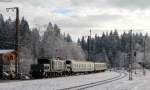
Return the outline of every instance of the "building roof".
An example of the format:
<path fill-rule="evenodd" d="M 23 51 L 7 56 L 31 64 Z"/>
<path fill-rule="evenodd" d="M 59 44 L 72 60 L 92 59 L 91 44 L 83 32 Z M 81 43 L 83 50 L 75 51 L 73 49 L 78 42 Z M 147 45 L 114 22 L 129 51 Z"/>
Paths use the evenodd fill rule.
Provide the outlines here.
<path fill-rule="evenodd" d="M 10 52 L 14 52 L 16 50 L 12 49 L 0 49 L 0 54 L 9 53 Z"/>

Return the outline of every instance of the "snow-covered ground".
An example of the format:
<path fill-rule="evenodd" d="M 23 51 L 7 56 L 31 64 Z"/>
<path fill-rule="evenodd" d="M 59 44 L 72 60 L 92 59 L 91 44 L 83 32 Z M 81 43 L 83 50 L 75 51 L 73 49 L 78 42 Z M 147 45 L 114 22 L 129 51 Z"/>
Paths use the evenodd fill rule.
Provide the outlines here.
<path fill-rule="evenodd" d="M 119 73 L 113 72 L 106 71 L 108 72 L 94 74 L 84 75 L 73 76 L 65 77 L 54 78 L 48 79 L 36 80 L 26 81 L 10 82 L 0 83 L 0 90 L 57 90 L 73 86 L 82 85 L 80 84 L 85 84 L 89 83 L 103 80 L 108 79 L 114 77 L 115 77 L 120 74 Z M 150 72 L 148 71 L 146 72 L 146 76 L 144 76 L 142 75 L 142 71 L 139 70 L 137 74 L 135 75 L 133 75 L 133 80 L 131 81 L 128 80 L 128 77 L 126 77 L 122 79 L 112 82 L 106 84 L 100 85 L 93 87 L 87 89 L 90 90 L 144 90 L 150 90 Z"/>
<path fill-rule="evenodd" d="M 130 80 L 129 82 L 128 78 L 129 80 L 128 76 L 124 78 L 117 81 L 106 84 L 100 86 L 96 86 L 88 89 L 86 90 L 150 90 L 150 71 L 147 70 L 146 72 L 146 76 L 143 76 L 143 74 L 142 70 L 138 70 L 137 73 L 138 74 L 133 74 L 133 80 Z"/>
<path fill-rule="evenodd" d="M 66 88 L 72 86 L 80 85 L 82 84 L 86 84 L 90 82 L 96 82 L 94 81 L 104 80 L 109 78 L 114 77 L 117 75 L 119 75 L 118 73 L 114 72 L 105 72 L 103 73 L 104 72 L 95 74 L 83 75 L 74 76 L 64 77 L 55 78 L 47 79 L 38 80 L 26 81 L 15 82 L 5 83 L 0 83 L 0 90 L 60 90 L 58 89 Z"/>

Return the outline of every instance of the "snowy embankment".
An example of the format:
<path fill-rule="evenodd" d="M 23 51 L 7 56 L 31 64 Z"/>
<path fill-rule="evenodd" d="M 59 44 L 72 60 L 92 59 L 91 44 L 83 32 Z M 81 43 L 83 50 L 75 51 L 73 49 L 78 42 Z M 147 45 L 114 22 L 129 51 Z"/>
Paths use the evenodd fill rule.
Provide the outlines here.
<path fill-rule="evenodd" d="M 146 72 L 146 76 L 143 75 L 143 71 L 142 70 L 138 70 L 137 73 L 138 74 L 134 74 L 133 72 L 133 80 L 129 81 L 128 78 L 129 80 L 128 76 L 124 78 L 111 83 L 106 84 L 99 86 L 92 87 L 87 89 L 88 90 L 150 90 L 150 72 L 148 69 Z"/>
<path fill-rule="evenodd" d="M 72 87 L 70 86 L 75 86 L 83 84 L 85 84 L 98 81 L 108 79 L 116 76 L 120 74 L 115 72 L 111 72 L 107 71 L 109 72 L 104 72 L 95 74 L 83 75 L 74 76 L 64 77 L 55 78 L 47 79 L 38 80 L 24 81 L 13 82 L 5 83 L 7 82 L 3 83 L 0 83 L 0 90 L 58 90 L 63 88 Z"/>

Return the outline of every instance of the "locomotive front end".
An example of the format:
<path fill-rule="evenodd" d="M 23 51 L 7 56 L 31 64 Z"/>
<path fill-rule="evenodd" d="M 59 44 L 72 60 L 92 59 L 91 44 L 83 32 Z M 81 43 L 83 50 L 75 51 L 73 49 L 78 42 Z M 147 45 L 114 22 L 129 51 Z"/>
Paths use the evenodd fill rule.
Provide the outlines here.
<path fill-rule="evenodd" d="M 38 63 L 36 64 L 32 64 L 31 67 L 31 71 L 30 72 L 33 78 L 43 78 L 45 75 L 45 73 L 50 72 L 50 60 L 48 59 L 43 58 L 39 58 L 38 61 Z"/>

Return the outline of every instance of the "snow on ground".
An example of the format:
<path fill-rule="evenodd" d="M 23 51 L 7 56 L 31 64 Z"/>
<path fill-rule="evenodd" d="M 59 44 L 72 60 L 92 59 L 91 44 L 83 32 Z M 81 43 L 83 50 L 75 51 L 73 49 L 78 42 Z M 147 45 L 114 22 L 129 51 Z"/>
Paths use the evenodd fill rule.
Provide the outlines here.
<path fill-rule="evenodd" d="M 86 89 L 89 90 L 150 90 L 150 71 L 147 70 L 146 72 L 146 76 L 143 76 L 142 70 L 138 70 L 137 73 L 138 74 L 133 74 L 133 80 L 129 81 L 128 78 L 129 80 L 128 76 L 124 78 L 114 82 L 98 86 L 97 86 L 90 88 Z"/>
<path fill-rule="evenodd" d="M 119 76 L 119 74 L 115 72 L 111 72 L 107 71 L 108 72 L 97 73 L 97 74 L 81 75 L 76 76 L 62 77 L 57 78 L 45 79 L 40 80 L 24 81 L 14 82 L 4 83 L 0 83 L 0 90 L 57 90 L 65 88 L 72 86 L 80 85 L 82 84 L 86 84 L 92 82 L 94 82 L 107 79 L 114 77 L 116 77 L 118 74 Z"/>
<path fill-rule="evenodd" d="M 57 90 L 65 88 L 72 86 L 76 86 L 78 85 L 85 84 L 89 83 L 103 80 L 108 79 L 114 77 L 115 77 L 120 74 L 119 73 L 113 72 L 106 71 L 108 72 L 94 74 L 84 75 L 73 76 L 65 77 L 53 78 L 49 79 L 35 80 L 27 81 L 23 81 L 4 83 L 0 83 L 0 90 Z M 143 76 L 141 70 L 138 70 L 136 76 L 134 73 L 133 78 L 133 80 L 131 81 L 128 80 L 128 76 L 122 79 L 116 81 L 101 85 L 93 87 L 86 89 L 87 90 L 150 90 L 150 71 L 147 70 L 146 75 L 147 76 Z"/>

